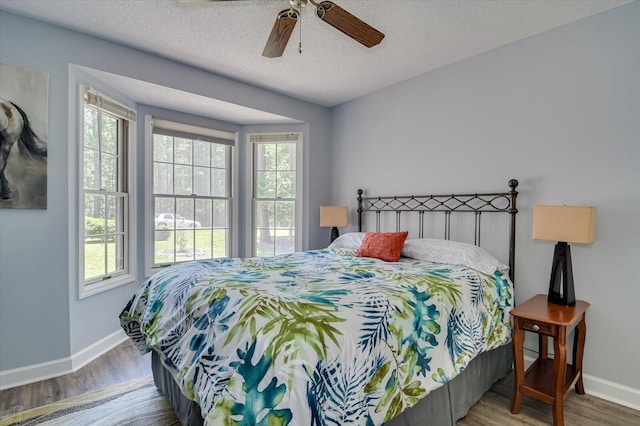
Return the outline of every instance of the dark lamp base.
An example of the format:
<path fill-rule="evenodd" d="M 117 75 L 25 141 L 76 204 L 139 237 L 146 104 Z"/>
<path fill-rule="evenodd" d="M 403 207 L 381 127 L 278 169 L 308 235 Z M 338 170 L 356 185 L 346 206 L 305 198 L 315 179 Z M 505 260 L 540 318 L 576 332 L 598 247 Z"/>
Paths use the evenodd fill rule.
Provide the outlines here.
<path fill-rule="evenodd" d="M 330 242 L 332 242 L 339 237 L 339 231 L 337 227 L 332 227 L 331 232 L 331 238 Z"/>
<path fill-rule="evenodd" d="M 574 288 L 570 247 L 566 242 L 558 242 L 555 247 L 551 273 L 550 283 L 548 297 L 548 302 L 560 305 L 568 306 L 572 306 L 576 304 Z"/>

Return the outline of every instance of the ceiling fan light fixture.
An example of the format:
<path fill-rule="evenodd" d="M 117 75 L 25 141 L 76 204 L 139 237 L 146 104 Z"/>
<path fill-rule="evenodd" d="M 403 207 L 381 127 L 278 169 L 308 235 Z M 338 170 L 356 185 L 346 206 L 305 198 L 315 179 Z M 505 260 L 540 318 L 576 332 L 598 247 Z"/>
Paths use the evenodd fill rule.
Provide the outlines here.
<path fill-rule="evenodd" d="M 292 8 L 299 12 L 301 12 L 302 8 L 306 7 L 308 1 L 306 0 L 290 0 L 290 4 Z"/>

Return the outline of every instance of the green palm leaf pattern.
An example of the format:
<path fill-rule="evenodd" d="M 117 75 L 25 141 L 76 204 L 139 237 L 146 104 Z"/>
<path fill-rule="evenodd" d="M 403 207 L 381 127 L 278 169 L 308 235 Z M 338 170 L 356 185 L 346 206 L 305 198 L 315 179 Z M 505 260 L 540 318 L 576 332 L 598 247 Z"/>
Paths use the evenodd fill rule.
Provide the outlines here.
<path fill-rule="evenodd" d="M 305 355 L 305 350 L 312 349 L 318 358 L 326 356 L 327 339 L 338 345 L 337 336 L 342 334 L 335 325 L 346 320 L 337 316 L 335 306 L 329 303 L 314 303 L 302 301 L 287 301 L 263 292 L 248 295 L 238 307 L 237 321 L 228 335 L 225 345 L 231 342 L 239 335 L 243 336 L 248 335 L 253 339 L 260 335 L 270 337 L 265 350 L 271 358 L 278 358 L 282 352 L 282 361 L 286 363 Z"/>
<path fill-rule="evenodd" d="M 200 403 L 208 424 L 243 425 L 268 425 L 383 424 L 459 373 L 475 355 L 509 342 L 511 334 L 509 310 L 513 304 L 513 284 L 499 272 L 491 276 L 460 265 L 445 265 L 407 259 L 394 263 L 354 256 L 354 250 L 326 249 L 265 258 L 225 259 L 190 262 L 170 267 L 147 280 L 131 299 L 120 315 L 121 325 L 142 352 L 153 349 L 158 352 L 184 393 Z"/>

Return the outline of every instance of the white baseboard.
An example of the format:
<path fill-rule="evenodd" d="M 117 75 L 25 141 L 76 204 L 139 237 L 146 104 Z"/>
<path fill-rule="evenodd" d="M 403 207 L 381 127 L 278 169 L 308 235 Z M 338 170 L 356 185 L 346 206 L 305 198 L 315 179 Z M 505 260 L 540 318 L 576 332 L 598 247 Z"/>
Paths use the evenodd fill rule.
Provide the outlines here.
<path fill-rule="evenodd" d="M 110 335 L 68 357 L 29 366 L 4 371 L 0 371 L 0 390 L 3 390 L 61 376 L 67 374 L 75 372 L 90 362 L 109 351 L 124 341 L 128 338 L 123 330 L 118 330 Z"/>
<path fill-rule="evenodd" d="M 72 372 L 71 367 L 71 358 L 64 358 L 56 360 L 29 366 L 3 371 L 0 372 L 0 390 L 3 390 L 32 383 L 64 375 Z"/>
<path fill-rule="evenodd" d="M 584 374 L 583 377 L 583 381 L 585 388 L 585 392 L 596 397 L 640 411 L 640 390 Z"/>
<path fill-rule="evenodd" d="M 87 364 L 114 348 L 128 339 L 128 337 L 122 329 L 119 330 L 91 345 L 83 349 L 71 356 L 72 371 L 76 371 L 83 367 Z"/>
<path fill-rule="evenodd" d="M 583 373 L 583 381 L 585 393 L 632 409 L 640 411 L 640 390 L 592 376 Z M 525 349 L 525 352 L 534 353 L 534 356 L 527 355 L 524 357 L 525 365 L 525 369 L 529 367 L 535 360 L 538 355 L 533 352 Z"/>

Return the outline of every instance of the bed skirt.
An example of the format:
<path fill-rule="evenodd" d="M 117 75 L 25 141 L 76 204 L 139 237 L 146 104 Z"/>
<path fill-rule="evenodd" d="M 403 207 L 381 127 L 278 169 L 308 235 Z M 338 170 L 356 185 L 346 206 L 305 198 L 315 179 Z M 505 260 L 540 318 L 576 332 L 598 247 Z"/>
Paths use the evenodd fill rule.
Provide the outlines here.
<path fill-rule="evenodd" d="M 484 393 L 488 391 L 495 382 L 505 376 L 512 368 L 512 352 L 511 345 L 507 344 L 479 356 L 471 362 L 463 372 L 448 383 L 432 392 L 413 407 L 388 422 L 387 426 L 413 426 L 417 425 L 440 426 L 455 426 L 455 422 L 465 416 L 473 405 L 480 400 Z M 164 368 L 157 353 L 152 351 L 152 369 L 155 384 L 165 396 L 183 425 L 187 426 L 198 426 L 203 424 L 203 419 L 198 405 L 184 396 L 174 381 L 170 373 Z"/>

